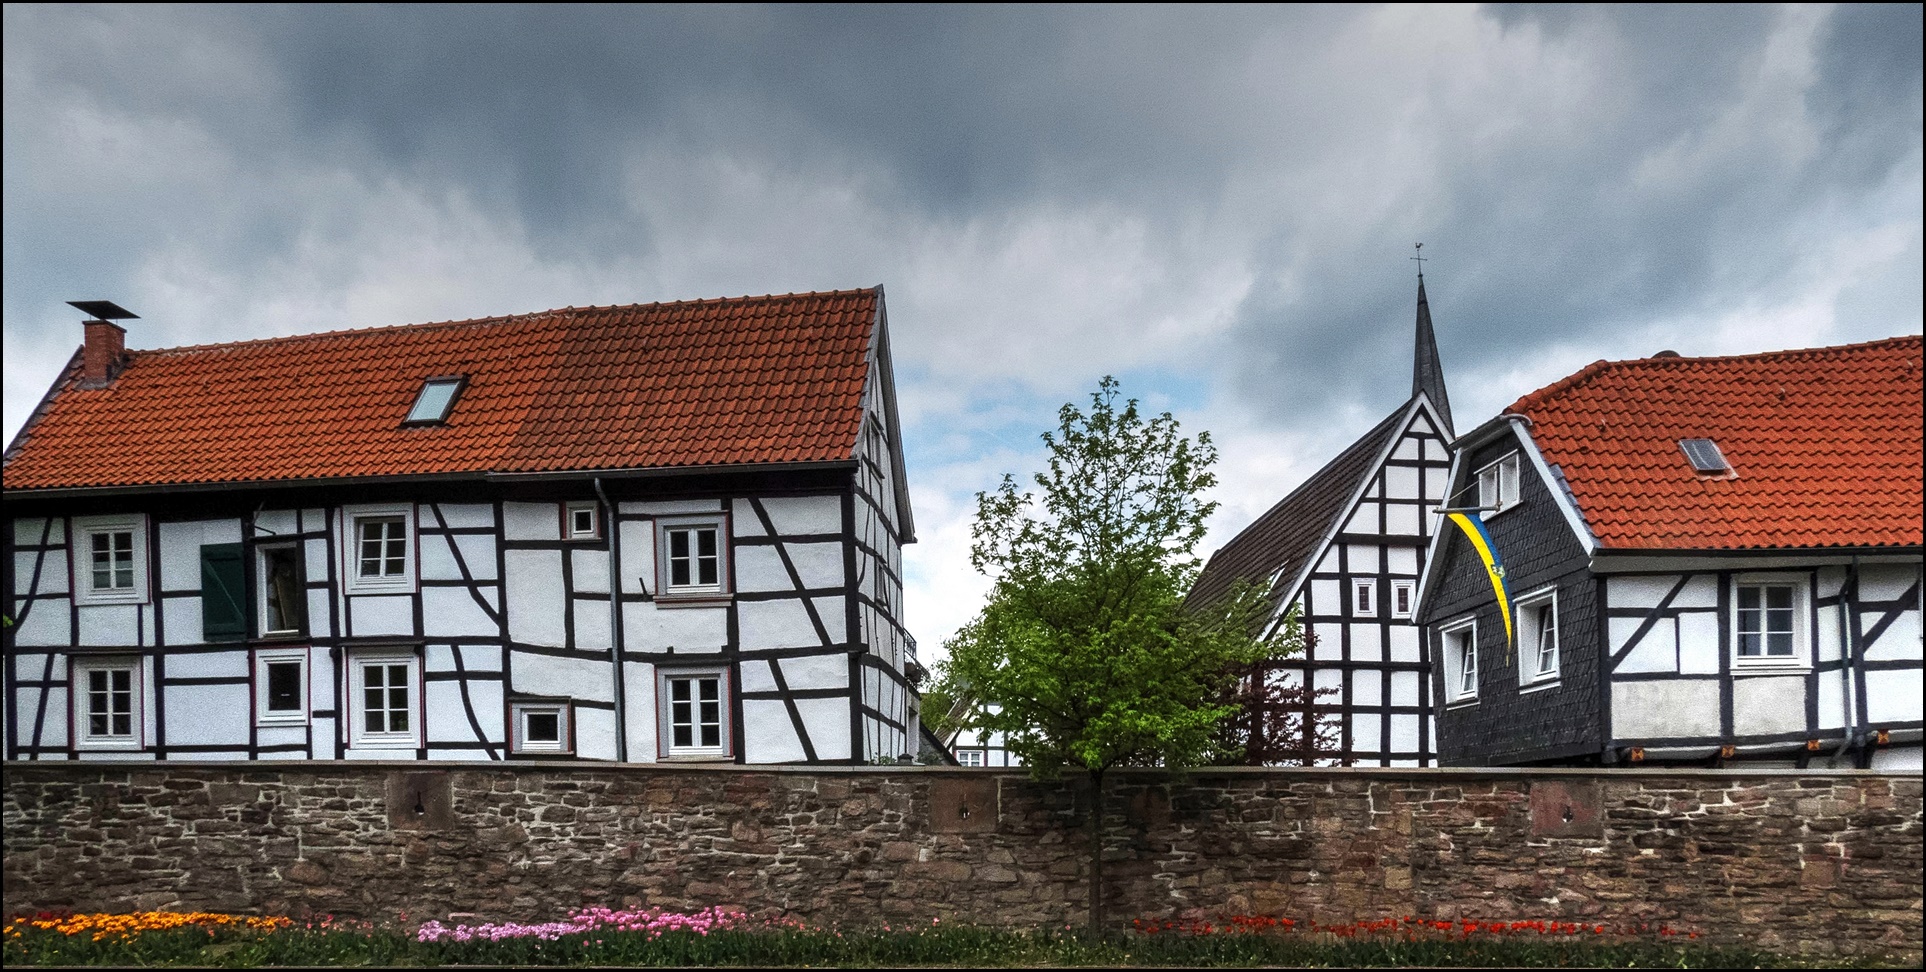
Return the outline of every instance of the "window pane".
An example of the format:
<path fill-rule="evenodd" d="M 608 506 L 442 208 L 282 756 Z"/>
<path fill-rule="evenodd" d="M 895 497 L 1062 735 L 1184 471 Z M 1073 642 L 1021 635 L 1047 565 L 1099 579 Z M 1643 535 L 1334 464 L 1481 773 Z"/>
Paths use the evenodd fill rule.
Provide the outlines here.
<path fill-rule="evenodd" d="M 404 570 L 406 546 L 402 525 L 399 521 L 386 523 L 387 537 L 382 571 L 385 576 L 400 576 Z"/>
<path fill-rule="evenodd" d="M 408 422 L 432 422 L 445 420 L 454 395 L 460 384 L 457 380 L 426 382 L 422 388 L 415 403 L 407 417 Z"/>
<path fill-rule="evenodd" d="M 525 715 L 525 741 L 532 742 L 558 743 L 560 739 L 559 722 L 559 714 L 555 712 L 530 712 Z"/>
<path fill-rule="evenodd" d="M 298 662 L 269 662 L 267 666 L 267 709 L 271 712 L 292 712 L 301 710 L 300 688 L 302 665 Z"/>
<path fill-rule="evenodd" d="M 282 547 L 262 550 L 264 580 L 263 593 L 266 608 L 263 625 L 265 633 L 296 632 L 304 627 L 304 612 L 305 593 L 302 589 L 299 549 L 291 547 Z"/>
<path fill-rule="evenodd" d="M 698 573 L 700 585 L 715 585 L 719 584 L 718 560 L 714 555 L 702 556 L 698 561 L 699 567 Z"/>
<path fill-rule="evenodd" d="M 1755 631 L 1748 632 L 1742 630 L 1739 636 L 1739 654 L 1743 657 L 1761 655 L 1762 636 Z"/>
<path fill-rule="evenodd" d="M 685 748 L 692 746 L 692 727 L 683 722 L 674 726 L 672 747 Z"/>
<path fill-rule="evenodd" d="M 591 535 L 595 532 L 594 515 L 594 509 L 577 509 L 571 512 L 572 520 L 571 530 L 577 536 Z"/>
<path fill-rule="evenodd" d="M 1768 609 L 1781 609 L 1789 611 L 1792 606 L 1792 588 L 1788 586 L 1773 586 L 1765 588 Z"/>
<path fill-rule="evenodd" d="M 1513 456 L 1503 461 L 1500 466 L 1501 480 L 1500 488 L 1501 504 L 1507 504 L 1518 501 L 1518 482 L 1519 468 L 1517 456 Z"/>
<path fill-rule="evenodd" d="M 668 535 L 670 554 L 670 584 L 676 586 L 688 586 L 691 582 L 690 545 L 690 530 L 670 530 Z"/>
<path fill-rule="evenodd" d="M 1775 632 L 1767 634 L 1768 654 L 1776 656 L 1789 656 L 1793 654 L 1792 634 L 1785 632 Z"/>
<path fill-rule="evenodd" d="M 670 681 L 672 699 L 679 701 L 687 701 L 691 698 L 690 681 L 686 679 L 675 679 Z"/>
<path fill-rule="evenodd" d="M 717 554 L 717 530 L 713 528 L 704 528 L 695 531 L 699 556 L 710 559 L 715 558 Z"/>
<path fill-rule="evenodd" d="M 719 680 L 714 678 L 705 678 L 698 681 L 700 688 L 700 697 L 706 702 L 715 700 L 719 698 Z"/>
<path fill-rule="evenodd" d="M 705 723 L 702 727 L 702 746 L 707 747 L 720 747 L 719 725 Z"/>
<path fill-rule="evenodd" d="M 409 711 L 405 708 L 391 709 L 388 713 L 388 732 L 405 732 L 409 730 Z"/>
<path fill-rule="evenodd" d="M 1756 610 L 1760 605 L 1760 587 L 1744 586 L 1739 589 L 1739 606 L 1742 611 Z"/>

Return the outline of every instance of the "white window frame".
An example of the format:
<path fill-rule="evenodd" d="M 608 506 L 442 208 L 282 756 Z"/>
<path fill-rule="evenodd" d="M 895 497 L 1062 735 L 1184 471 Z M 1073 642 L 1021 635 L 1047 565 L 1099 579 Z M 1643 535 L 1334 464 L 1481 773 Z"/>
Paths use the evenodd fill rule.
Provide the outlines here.
<path fill-rule="evenodd" d="M 306 637 L 307 633 L 308 608 L 306 582 L 306 553 L 304 544 L 298 540 L 285 543 L 262 543 L 253 548 L 254 569 L 255 631 L 257 637 L 276 640 Z M 303 626 L 292 629 L 271 630 L 267 627 L 269 615 L 268 594 L 269 589 L 267 568 L 269 551 L 289 550 L 294 553 L 299 579 L 296 595 L 299 599 L 298 607 Z"/>
<path fill-rule="evenodd" d="M 510 753 L 516 755 L 528 754 L 537 755 L 571 754 L 574 750 L 572 704 L 564 700 L 510 700 Z M 528 740 L 527 717 L 537 714 L 553 714 L 557 716 L 558 739 L 553 742 Z"/>
<path fill-rule="evenodd" d="M 412 651 L 403 648 L 355 652 L 350 656 L 347 673 L 347 710 L 350 746 L 359 749 L 418 749 L 423 747 L 425 712 L 421 659 Z M 372 667 L 406 665 L 409 682 L 408 710 L 410 715 L 408 730 L 399 732 L 387 731 L 371 732 L 366 729 L 366 670 Z"/>
<path fill-rule="evenodd" d="M 978 748 L 957 749 L 955 753 L 959 765 L 965 767 L 984 767 L 988 765 L 986 750 Z"/>
<path fill-rule="evenodd" d="M 1355 617 L 1375 617 L 1379 614 L 1376 595 L 1377 581 L 1373 579 L 1353 579 L 1351 586 L 1351 614 Z"/>
<path fill-rule="evenodd" d="M 255 652 L 254 675 L 255 721 L 258 726 L 305 725 L 309 722 L 310 697 L 310 662 L 308 648 L 265 649 Z M 270 666 L 289 664 L 299 665 L 299 705 L 297 710 L 271 710 L 269 706 Z"/>
<path fill-rule="evenodd" d="M 148 549 L 146 519 L 144 514 L 74 517 L 69 559 L 72 573 L 72 587 L 76 605 L 143 604 L 148 602 Z M 131 533 L 131 586 L 127 588 L 95 588 L 92 568 L 93 538 L 99 534 Z"/>
<path fill-rule="evenodd" d="M 732 724 L 733 696 L 729 671 L 727 667 L 657 668 L 658 752 L 660 759 L 718 760 L 732 759 L 734 755 Z M 716 678 L 718 682 L 719 746 L 701 746 L 699 738 L 692 736 L 697 745 L 677 746 L 674 741 L 671 682 L 678 680 Z M 691 713 L 697 720 L 691 727 L 699 726 L 700 710 Z M 692 703 L 700 702 L 698 695 L 691 698 Z"/>
<path fill-rule="evenodd" d="M 1391 617 L 1399 619 L 1408 619 L 1412 617 L 1416 603 L 1416 582 L 1412 580 L 1393 580 L 1391 584 L 1391 599 L 1388 605 Z M 1398 598 L 1401 592 L 1404 596 L 1404 607 L 1399 609 Z"/>
<path fill-rule="evenodd" d="M 599 503 L 592 500 L 564 503 L 562 525 L 564 538 L 571 541 L 598 540 L 602 535 L 601 523 L 602 517 Z M 590 529 L 585 532 L 576 530 L 577 514 L 587 513 L 590 518 Z"/>
<path fill-rule="evenodd" d="M 1520 451 L 1514 450 L 1478 469 L 1474 475 L 1478 490 L 1478 506 L 1487 508 L 1490 515 L 1504 512 L 1519 505 L 1521 501 L 1522 484 L 1521 479 L 1523 466 Z M 1495 471 L 1495 497 L 1487 493 L 1485 476 L 1488 471 Z M 1507 501 L 1505 495 L 1505 477 L 1508 470 L 1510 475 L 1511 495 Z"/>
<path fill-rule="evenodd" d="M 345 580 L 344 590 L 347 595 L 411 593 L 416 589 L 416 568 L 418 557 L 415 509 L 412 503 L 374 504 L 343 507 L 342 575 Z M 391 577 L 365 577 L 360 574 L 361 546 L 361 523 L 368 520 L 397 518 L 401 518 L 404 534 L 404 549 L 402 569 L 399 575 Z"/>
<path fill-rule="evenodd" d="M 103 751 L 137 751 L 144 748 L 144 716 L 145 710 L 144 659 L 134 656 L 80 656 L 73 659 L 70 672 L 71 721 L 73 746 L 78 750 Z M 127 672 L 129 676 L 129 732 L 125 734 L 95 734 L 91 732 L 91 707 L 90 674 L 96 672 Z"/>
<path fill-rule="evenodd" d="M 1523 634 L 1517 655 L 1519 683 L 1521 687 L 1549 686 L 1558 682 L 1562 672 L 1562 620 L 1559 615 L 1557 589 L 1553 586 L 1537 590 L 1514 599 L 1513 613 Z M 1539 670 L 1542 651 L 1543 612 L 1549 612 L 1552 625 L 1551 670 L 1547 672 Z"/>
<path fill-rule="evenodd" d="M 1478 685 L 1481 674 L 1478 657 L 1477 622 L 1475 616 L 1450 623 L 1440 627 L 1440 657 L 1443 661 L 1445 678 L 1444 695 L 1448 705 L 1475 703 L 1478 699 Z M 1454 651 L 1456 637 L 1462 633 L 1465 637 L 1464 643 L 1469 649 L 1469 655 L 1472 661 L 1471 688 L 1469 692 L 1463 691 L 1464 675 L 1463 653 Z"/>
<path fill-rule="evenodd" d="M 732 592 L 729 524 L 724 514 L 661 518 L 656 521 L 657 598 L 675 600 L 679 599 L 698 600 L 728 598 Z M 713 584 L 696 583 L 677 585 L 672 583 L 672 567 L 670 556 L 672 531 L 711 528 L 717 532 L 717 582 Z"/>
<path fill-rule="evenodd" d="M 1732 577 L 1729 650 L 1734 671 L 1764 671 L 1779 672 L 1809 670 L 1811 666 L 1811 633 L 1809 620 L 1811 600 L 1810 578 L 1806 573 L 1739 573 Z M 1740 589 L 1749 586 L 1784 586 L 1792 588 L 1792 654 L 1779 656 L 1745 656 L 1740 654 Z"/>

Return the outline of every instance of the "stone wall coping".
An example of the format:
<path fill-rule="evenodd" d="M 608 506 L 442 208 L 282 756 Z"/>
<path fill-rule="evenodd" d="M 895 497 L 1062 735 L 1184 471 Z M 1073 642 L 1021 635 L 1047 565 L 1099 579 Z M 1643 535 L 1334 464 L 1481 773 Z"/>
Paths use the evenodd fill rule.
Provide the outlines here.
<path fill-rule="evenodd" d="M 881 776 L 920 775 L 1029 778 L 1021 768 L 906 765 L 854 765 L 622 763 L 598 761 L 504 760 L 489 761 L 335 760 L 12 760 L 0 762 L 0 769 L 9 774 L 33 771 L 150 771 L 353 772 L 362 771 L 431 773 L 442 772 L 506 771 L 541 773 L 578 771 L 598 773 L 707 773 Z M 1882 778 L 1922 781 L 1921 773 L 1850 769 L 1806 769 L 1563 767 L 1264 767 L 1196 767 L 1182 771 L 1137 767 L 1113 769 L 1106 774 L 1114 779 L 1272 776 L 1290 778 L 1348 778 L 1459 781 L 1486 779 L 1573 778 L 1612 779 L 1700 779 L 1793 778 L 1858 780 Z M 1081 778 L 1081 771 L 1065 771 L 1064 778 Z"/>

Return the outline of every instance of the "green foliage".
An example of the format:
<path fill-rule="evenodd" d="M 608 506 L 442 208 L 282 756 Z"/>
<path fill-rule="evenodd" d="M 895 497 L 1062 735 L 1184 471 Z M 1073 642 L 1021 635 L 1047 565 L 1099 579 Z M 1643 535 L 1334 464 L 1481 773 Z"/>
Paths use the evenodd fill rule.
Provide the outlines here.
<path fill-rule="evenodd" d="M 1042 436 L 1050 452 L 1047 470 L 1032 477 L 1036 491 L 1021 490 L 1008 474 L 994 492 L 979 493 L 971 563 L 995 582 L 985 608 L 948 643 L 947 682 L 968 685 L 978 703 L 971 724 L 1004 734 L 1008 748 L 1041 777 L 1072 768 L 1098 774 L 1117 765 L 1189 766 L 1222 757 L 1219 722 L 1236 711 L 1229 692 L 1237 669 L 1288 647 L 1253 635 L 1268 608 L 1263 591 L 1246 584 L 1212 605 L 1187 609 L 1183 600 L 1202 566 L 1195 551 L 1215 504 L 1201 497 L 1217 480 L 1209 470 L 1217 455 L 1206 432 L 1187 439 L 1169 412 L 1146 420 L 1134 399 L 1120 403 L 1116 379 L 1105 377 L 1085 412 L 1068 403 L 1059 412 L 1059 428 Z"/>

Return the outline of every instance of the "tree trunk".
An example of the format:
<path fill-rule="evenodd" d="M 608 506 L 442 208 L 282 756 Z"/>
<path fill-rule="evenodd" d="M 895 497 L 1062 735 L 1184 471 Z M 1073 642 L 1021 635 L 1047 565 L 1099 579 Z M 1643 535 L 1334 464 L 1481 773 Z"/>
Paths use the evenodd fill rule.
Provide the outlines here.
<path fill-rule="evenodd" d="M 1104 815 L 1103 770 L 1091 770 L 1090 775 L 1089 846 L 1091 857 L 1091 865 L 1089 887 L 1089 930 L 1094 934 L 1102 934 L 1104 930 L 1103 899 L 1104 891 L 1103 849 L 1103 821 Z"/>

